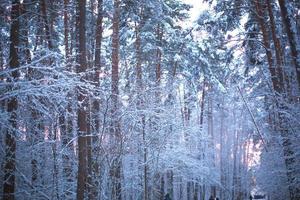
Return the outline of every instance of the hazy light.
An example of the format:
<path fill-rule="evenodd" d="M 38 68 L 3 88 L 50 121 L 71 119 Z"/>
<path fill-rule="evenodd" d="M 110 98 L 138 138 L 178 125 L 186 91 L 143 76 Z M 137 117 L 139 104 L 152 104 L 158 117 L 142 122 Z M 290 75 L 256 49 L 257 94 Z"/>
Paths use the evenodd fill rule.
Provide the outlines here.
<path fill-rule="evenodd" d="M 209 4 L 206 2 L 201 1 L 203 0 L 183 0 L 183 2 L 189 4 L 193 6 L 190 11 L 190 17 L 191 17 L 190 21 L 193 22 L 193 21 L 197 20 L 197 19 L 201 12 L 203 12 L 203 11 L 208 9 L 209 8 Z"/>

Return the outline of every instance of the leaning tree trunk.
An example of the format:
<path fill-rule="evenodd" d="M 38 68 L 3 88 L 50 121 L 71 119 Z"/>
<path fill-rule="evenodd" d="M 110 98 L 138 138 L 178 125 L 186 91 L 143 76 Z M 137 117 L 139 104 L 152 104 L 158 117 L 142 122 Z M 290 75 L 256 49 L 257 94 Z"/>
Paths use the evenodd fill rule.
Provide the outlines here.
<path fill-rule="evenodd" d="M 7 111 L 10 115 L 9 119 L 9 123 L 10 127 L 6 129 L 5 138 L 5 151 L 4 172 L 3 195 L 4 200 L 15 200 L 15 184 L 16 152 L 16 147 L 17 123 L 17 116 L 18 102 L 17 97 L 14 96 L 9 99 L 7 103 Z M 19 78 L 19 73 L 17 69 L 19 66 L 18 50 L 17 50 L 19 43 L 19 24 L 20 8 L 20 4 L 19 0 L 15 0 L 12 2 L 11 17 L 10 44 L 9 65 L 9 69 L 13 70 L 8 80 L 12 84 Z M 12 90 L 15 88 L 10 88 L 8 89 Z"/>

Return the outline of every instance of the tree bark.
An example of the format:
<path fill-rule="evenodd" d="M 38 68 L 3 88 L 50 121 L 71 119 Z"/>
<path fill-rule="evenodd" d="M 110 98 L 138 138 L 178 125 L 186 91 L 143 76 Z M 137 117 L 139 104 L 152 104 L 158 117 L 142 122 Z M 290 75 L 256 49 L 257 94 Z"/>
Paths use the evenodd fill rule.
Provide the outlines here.
<path fill-rule="evenodd" d="M 78 164 L 77 187 L 77 200 L 83 200 L 84 198 L 85 187 L 87 179 L 87 141 L 86 137 L 88 128 L 87 125 L 87 96 L 84 90 L 79 87 L 78 90 L 78 101 L 80 105 L 77 112 L 78 118 Z M 77 68 L 77 73 L 81 75 L 81 73 L 85 73 L 87 69 L 86 58 L 86 37 L 85 33 L 86 11 L 86 0 L 78 0 L 77 3 L 77 12 L 78 10 L 76 23 L 77 27 L 79 41 L 78 48 L 78 53 L 77 57 L 79 64 Z M 86 77 L 84 74 L 81 78 L 83 82 Z"/>
<path fill-rule="evenodd" d="M 120 0 L 114 0 L 114 9 L 113 18 L 112 23 L 113 21 L 112 45 L 112 62 L 111 85 L 111 90 L 112 94 L 111 99 L 112 104 L 111 113 L 112 120 L 111 127 L 111 139 L 112 149 L 114 149 L 113 157 L 113 161 L 111 169 L 112 188 L 112 199 L 118 200 L 122 200 L 121 189 L 121 152 L 122 146 L 121 142 L 122 140 L 121 136 L 118 112 L 119 106 L 118 99 L 119 91 L 118 87 L 119 79 L 119 34 L 120 12 Z"/>
<path fill-rule="evenodd" d="M 290 196 L 291 200 L 295 200 L 300 198 L 300 192 L 298 187 L 294 182 L 294 177 L 297 177 L 297 173 L 294 168 L 295 168 L 295 154 L 292 148 L 292 143 L 290 138 L 290 134 L 287 127 L 289 122 L 286 118 L 283 113 L 279 113 L 279 131 L 283 141 L 283 152 L 285 157 L 284 159 L 287 170 L 287 176 L 289 184 L 289 188 Z M 282 95 L 283 91 L 283 84 L 279 80 L 278 75 L 274 69 L 272 62 L 273 62 L 272 57 L 270 58 L 268 57 L 272 56 L 270 50 L 270 45 L 268 37 L 267 30 L 265 26 L 265 23 L 262 17 L 264 12 L 264 7 L 260 3 L 260 1 L 256 1 L 256 10 L 259 16 L 257 18 L 261 28 L 263 35 L 263 42 L 267 50 L 267 55 L 269 63 L 269 69 L 271 74 L 271 78 L 274 90 L 278 95 Z M 287 8 L 284 0 L 279 0 L 281 11 L 282 16 L 286 29 L 290 44 L 292 56 L 295 62 L 296 70 L 298 73 L 297 62 L 297 55 L 296 46 L 297 42 L 294 37 L 291 29 L 286 26 L 292 25 L 290 19 L 288 15 Z M 279 109 L 284 111 L 286 108 L 283 102 L 277 102 Z"/>
<path fill-rule="evenodd" d="M 206 88 L 206 78 L 203 82 L 202 94 L 201 98 L 200 107 L 201 108 L 200 115 L 200 119 L 199 124 L 201 129 L 202 129 L 204 114 L 205 97 L 206 95 L 205 86 Z"/>
<path fill-rule="evenodd" d="M 290 3 L 289 0 L 278 0 L 281 12 L 281 15 L 282 19 L 287 35 L 290 47 L 290 51 L 292 59 L 293 62 L 296 70 L 297 79 L 298 83 L 298 87 L 300 90 L 300 47 L 299 42 L 297 36 L 296 24 L 292 21 L 292 17 L 289 12 L 288 4 Z"/>
<path fill-rule="evenodd" d="M 65 52 L 65 56 L 67 60 L 69 57 L 70 52 L 69 51 L 69 25 L 68 8 L 69 0 L 64 0 L 64 13 L 63 11 L 64 15 L 64 38 Z"/>
<path fill-rule="evenodd" d="M 278 128 L 279 127 L 280 136 L 282 137 L 284 159 L 287 170 L 287 177 L 289 185 L 290 198 L 293 200 L 300 199 L 300 191 L 296 184 L 294 180 L 297 175 L 297 171 L 293 168 L 295 168 L 295 154 L 292 148 L 291 138 L 288 126 L 289 122 L 286 116 L 280 111 L 278 118 L 279 122 Z M 283 83 L 280 83 L 280 79 L 273 66 L 273 62 L 271 52 L 269 39 L 267 30 L 265 26 L 265 22 L 263 18 L 263 13 L 265 12 L 264 8 L 259 1 L 255 1 L 256 10 L 258 14 L 257 19 L 259 23 L 261 30 L 263 34 L 263 42 L 265 46 L 268 59 L 269 66 L 269 70 L 271 74 L 271 78 L 274 90 L 277 95 L 282 95 L 284 91 L 283 88 Z M 281 11 L 282 16 L 285 26 L 293 25 L 292 24 L 288 15 L 287 8 L 284 0 L 279 0 Z M 293 48 L 296 48 L 296 43 L 294 44 L 290 44 L 291 48 L 292 56 L 295 62 L 296 69 L 297 71 L 297 51 Z M 291 28 L 286 28 L 287 34 L 290 42 L 298 42 L 294 41 L 295 37 L 292 32 Z M 288 110 L 280 98 L 277 107 L 282 111 L 286 111 Z"/>
<path fill-rule="evenodd" d="M 98 13 L 97 17 L 96 28 L 95 47 L 95 67 L 96 69 L 94 70 L 98 70 L 98 73 L 101 67 L 101 55 L 102 37 L 103 29 L 102 25 L 103 21 L 103 0 L 98 0 Z"/>
<path fill-rule="evenodd" d="M 282 69 L 283 59 L 282 50 L 279 38 L 277 37 L 276 30 L 276 26 L 273 11 L 271 3 L 271 0 L 266 0 L 267 7 L 270 21 L 270 25 L 271 29 L 272 37 L 274 44 L 275 49 L 276 65 L 277 74 L 279 85 L 281 86 L 281 90 L 285 90 L 284 89 L 283 70 Z"/>
<path fill-rule="evenodd" d="M 43 19 L 44 23 L 46 38 L 47 43 L 48 47 L 49 50 L 53 48 L 52 40 L 51 39 L 50 26 L 48 21 L 47 10 L 46 0 L 41 0 L 40 3 L 42 14 Z"/>
<path fill-rule="evenodd" d="M 215 147 L 215 143 L 213 123 L 213 105 L 212 94 L 208 95 L 208 100 L 207 111 L 208 109 L 207 117 L 208 123 L 207 121 L 208 129 L 208 133 L 211 137 L 211 143 L 210 145 L 212 149 L 212 167 L 215 168 L 216 164 L 215 156 L 216 158 L 215 151 L 216 151 Z M 214 197 L 216 197 L 216 189 L 217 189 L 215 185 L 211 185 L 211 195 Z"/>
<path fill-rule="evenodd" d="M 225 189 L 226 185 L 226 181 L 225 179 L 226 175 L 225 170 L 225 166 L 224 166 L 226 162 L 224 156 L 225 141 L 224 126 L 224 120 L 225 116 L 224 109 L 224 97 L 222 97 L 222 101 L 220 105 L 221 112 L 220 121 L 220 154 L 220 182 L 221 184 Z M 221 186 L 220 188 L 220 200 L 224 200 L 226 195 L 224 190 Z"/>
<path fill-rule="evenodd" d="M 259 24 L 260 28 L 262 32 L 263 38 L 263 42 L 266 52 L 267 59 L 272 82 L 273 87 L 275 92 L 280 92 L 282 91 L 282 87 L 279 82 L 278 77 L 276 72 L 276 68 L 274 67 L 274 63 L 272 54 L 271 49 L 270 40 L 266 25 L 266 23 L 264 19 L 264 13 L 266 12 L 265 7 L 261 4 L 261 0 L 253 0 L 255 5 L 255 8 L 257 13 L 256 18 Z"/>
<path fill-rule="evenodd" d="M 10 115 L 9 121 L 10 127 L 6 130 L 5 137 L 5 151 L 4 172 L 3 195 L 3 200 L 15 200 L 15 183 L 16 151 L 16 133 L 18 128 L 17 123 L 17 117 L 18 101 L 17 97 L 12 97 L 8 100 L 7 107 L 7 111 Z M 19 72 L 17 69 L 19 66 L 18 50 L 19 40 L 19 24 L 20 8 L 20 4 L 19 0 L 15 0 L 12 2 L 11 17 L 10 44 L 9 61 L 9 68 L 15 71 L 11 72 L 11 77 L 7 80 L 12 83 L 16 81 L 19 76 Z M 15 88 L 10 88 L 11 91 Z"/>
<path fill-rule="evenodd" d="M 138 98 L 137 106 L 138 110 L 142 110 L 144 105 L 144 103 L 142 95 L 143 86 L 142 75 L 142 59 L 141 40 L 140 31 L 143 26 L 144 22 L 143 15 L 143 6 L 139 12 L 140 20 L 139 24 L 136 24 L 135 27 L 136 39 L 135 43 L 136 51 L 136 86 Z M 144 200 L 148 200 L 148 176 L 147 155 L 146 137 L 145 126 L 145 115 L 141 113 L 140 119 L 141 127 L 141 131 L 143 150 L 143 167 L 144 165 L 143 174 L 143 187 L 144 193 L 143 198 Z"/>
<path fill-rule="evenodd" d="M 160 48 L 161 48 L 162 43 L 163 31 L 160 24 L 158 24 L 156 30 L 156 35 L 158 43 L 158 46 L 156 52 L 156 57 L 157 61 L 155 73 L 156 77 L 156 83 L 157 87 L 159 87 L 161 80 L 161 65 L 162 53 Z"/>

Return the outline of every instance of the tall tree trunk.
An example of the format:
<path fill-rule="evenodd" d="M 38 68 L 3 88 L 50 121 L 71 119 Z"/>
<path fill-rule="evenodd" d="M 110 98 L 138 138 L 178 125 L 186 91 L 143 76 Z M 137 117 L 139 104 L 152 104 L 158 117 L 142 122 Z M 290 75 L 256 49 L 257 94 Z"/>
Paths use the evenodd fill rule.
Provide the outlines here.
<path fill-rule="evenodd" d="M 100 76 L 99 72 L 101 72 L 102 65 L 101 60 L 102 36 L 103 38 L 103 0 L 98 0 L 98 12 L 96 28 L 97 28 L 96 33 L 95 60 L 95 78 L 94 82 L 96 83 L 98 89 L 99 87 L 100 89 Z M 97 135 L 94 139 L 93 142 L 96 154 L 99 155 L 100 151 L 99 135 L 100 131 L 100 122 L 99 118 L 100 106 L 100 101 L 98 100 L 94 100 L 93 104 L 95 128 L 94 132 L 95 131 Z M 100 171 L 100 163 L 98 163 L 98 157 L 97 157 L 93 166 L 93 171 L 97 179 L 100 179 L 99 175 Z M 96 180 L 95 185 L 95 190 L 93 190 L 95 194 L 95 197 L 97 197 L 97 193 L 101 193 L 98 191 L 100 180 Z M 100 98 L 100 94 L 97 93 L 98 97 L 99 98 Z"/>
<path fill-rule="evenodd" d="M 113 161 L 111 169 L 112 188 L 112 199 L 118 200 L 122 200 L 121 187 L 121 154 L 122 146 L 121 142 L 122 142 L 120 126 L 118 118 L 119 118 L 118 114 L 119 106 L 118 99 L 119 91 L 118 87 L 119 79 L 119 34 L 120 12 L 120 0 L 114 0 L 113 26 L 112 41 L 112 62 L 111 85 L 111 89 L 112 93 L 111 100 L 112 101 L 111 116 L 112 123 L 111 124 L 111 140 L 112 140 L 111 144 L 114 145 L 110 148 L 114 149 L 113 157 Z"/>
<path fill-rule="evenodd" d="M 201 107 L 199 123 L 201 129 L 202 129 L 204 116 L 204 107 L 205 103 L 206 93 L 205 88 L 206 90 L 205 86 L 206 88 L 206 77 L 203 82 L 202 94 L 201 96 L 200 109 Z"/>
<path fill-rule="evenodd" d="M 92 135 L 96 132 L 91 132 L 93 131 L 92 116 L 92 107 L 91 107 L 93 99 L 91 98 L 93 97 L 89 97 L 88 100 L 88 105 L 86 109 L 87 115 L 87 133 L 91 133 L 90 134 L 89 136 L 86 136 L 86 142 L 87 164 L 87 176 L 86 185 L 87 195 L 88 199 L 95 199 L 94 194 L 92 191 L 94 187 L 93 180 L 93 171 L 92 167 L 93 159 L 93 154 L 92 149 L 93 151 L 92 145 L 93 137 Z M 91 77 L 89 75 L 88 79 L 89 81 Z"/>
<path fill-rule="evenodd" d="M 276 68 L 274 67 L 274 63 L 271 49 L 270 40 L 266 25 L 266 23 L 264 19 L 264 13 L 266 12 L 265 7 L 261 4 L 261 0 L 253 0 L 255 5 L 256 13 L 257 11 L 257 15 L 256 17 L 263 35 L 263 42 L 266 52 L 270 74 L 271 74 L 271 78 L 275 93 L 276 92 L 281 92 L 282 90 L 282 86 L 279 82 L 278 77 L 276 72 Z"/>
<path fill-rule="evenodd" d="M 69 199 L 72 198 L 72 193 L 69 191 L 71 191 L 73 179 L 72 174 L 72 160 L 73 156 L 72 155 L 73 149 L 72 142 L 70 145 L 70 142 L 72 138 L 72 130 L 68 129 L 68 124 L 67 126 L 68 121 L 66 120 L 68 116 L 68 115 L 61 113 L 59 117 L 60 131 L 63 148 L 64 150 L 62 156 L 62 166 L 64 185 L 64 191 L 65 191 L 62 197 L 65 199 Z M 73 102 L 67 102 L 70 104 Z"/>
<path fill-rule="evenodd" d="M 266 0 L 267 7 L 270 21 L 270 24 L 272 36 L 273 42 L 274 42 L 276 62 L 276 66 L 278 81 L 281 86 L 282 90 L 284 90 L 284 86 L 283 73 L 282 67 L 283 61 L 282 49 L 281 47 L 280 40 L 277 36 L 276 31 L 276 26 L 273 11 L 271 3 L 271 0 Z"/>
<path fill-rule="evenodd" d="M 78 90 L 78 103 L 81 104 L 78 109 L 77 113 L 78 117 L 78 164 L 77 185 L 77 200 L 83 200 L 84 198 L 85 187 L 87 179 L 87 141 L 86 137 L 88 129 L 87 120 L 87 113 L 86 109 L 88 101 L 87 95 L 83 89 L 79 87 Z M 77 19 L 76 23 L 77 27 L 79 43 L 78 46 L 78 53 L 77 57 L 79 64 L 77 68 L 77 73 L 80 74 L 86 72 L 87 68 L 86 61 L 86 37 L 85 33 L 86 11 L 86 0 L 77 0 Z M 81 78 L 82 82 L 87 77 L 84 74 Z"/>
<path fill-rule="evenodd" d="M 191 111 L 189 103 L 190 103 L 189 100 L 191 95 L 189 91 L 189 86 L 187 86 L 187 87 L 183 89 L 183 102 L 181 108 L 183 125 L 184 129 L 189 129 L 191 113 Z M 193 180 L 188 180 L 187 183 L 187 189 L 186 187 L 187 193 L 187 200 L 192 200 L 193 196 Z M 190 151 L 192 150 L 191 147 L 191 143 L 189 131 L 184 131 L 184 139 L 186 148 Z"/>
<path fill-rule="evenodd" d="M 162 54 L 161 49 L 163 33 L 163 29 L 162 29 L 160 24 L 158 24 L 156 30 L 156 38 L 158 43 L 156 53 L 156 58 L 157 60 L 155 72 L 156 82 L 157 91 L 156 95 L 158 99 L 160 95 L 159 91 L 158 87 L 159 88 L 161 80 L 161 68 Z"/>
<path fill-rule="evenodd" d="M 102 40 L 103 26 L 102 28 L 103 18 L 103 0 L 98 0 L 98 13 L 97 18 L 96 27 L 95 46 L 95 62 L 94 60 L 95 67 L 95 71 L 96 69 L 98 73 L 101 68 L 101 54 Z"/>
<path fill-rule="evenodd" d="M 222 187 L 220 187 L 220 200 L 225 200 L 225 192 L 223 188 L 224 187 L 226 187 L 225 177 L 226 177 L 225 171 L 225 167 L 224 166 L 226 162 L 224 156 L 225 140 L 224 131 L 224 120 L 225 116 L 224 109 L 224 97 L 222 97 L 222 101 L 220 105 L 221 109 L 221 114 L 220 119 L 221 117 L 220 128 L 220 182 Z"/>
<path fill-rule="evenodd" d="M 16 133 L 18 128 L 17 123 L 17 117 L 18 101 L 17 97 L 12 97 L 8 100 L 7 107 L 7 111 L 10 115 L 9 122 L 10 127 L 6 130 L 5 137 L 5 151 L 4 172 L 3 195 L 3 200 L 15 200 L 15 174 L 16 160 L 15 162 L 16 156 Z M 19 40 L 19 24 L 20 8 L 20 4 L 19 0 L 15 0 L 12 2 L 11 17 L 10 44 L 9 61 L 9 68 L 15 71 L 11 72 L 11 76 L 7 81 L 12 83 L 17 81 L 19 76 L 19 72 L 17 69 L 19 66 L 18 50 Z M 10 88 L 10 90 L 14 90 L 14 88 Z"/>
<path fill-rule="evenodd" d="M 49 50 L 53 48 L 53 44 L 51 39 L 50 26 L 48 21 L 47 10 L 46 0 L 40 0 L 41 11 L 44 23 L 46 38 L 47 43 L 48 47 Z"/>
<path fill-rule="evenodd" d="M 201 111 L 200 109 L 199 125 L 199 129 L 202 130 L 203 130 L 204 113 L 204 108 L 206 96 L 206 87 L 207 83 L 206 82 L 206 78 L 204 78 L 203 83 L 202 93 L 201 97 L 200 106 Z M 205 184 L 202 183 L 202 185 L 200 185 L 200 191 L 201 195 L 200 197 L 201 199 L 205 199 Z M 201 141 L 199 145 L 200 149 L 200 159 L 204 159 L 204 145 Z M 199 137 L 201 137 L 200 135 Z"/>
<path fill-rule="evenodd" d="M 60 200 L 59 189 L 59 184 L 58 186 L 59 180 L 58 181 L 59 171 L 58 157 L 57 150 L 57 141 L 58 137 L 57 133 L 58 129 L 57 123 L 54 123 L 50 128 L 50 135 L 52 142 L 53 140 L 52 147 L 53 164 L 52 181 L 52 199 Z"/>
<path fill-rule="evenodd" d="M 281 12 L 282 19 L 287 35 L 290 47 L 290 51 L 292 59 L 293 62 L 296 70 L 297 79 L 298 83 L 298 87 L 300 90 L 300 50 L 299 37 L 297 37 L 297 34 L 296 25 L 293 21 L 291 14 L 289 12 L 289 8 L 290 10 L 292 6 L 290 1 L 288 0 L 278 0 Z M 300 198 L 300 193 L 299 196 Z"/>
<path fill-rule="evenodd" d="M 29 42 L 29 29 L 28 27 L 29 23 L 28 23 L 30 19 L 32 16 L 29 11 L 28 13 L 30 2 L 29 0 L 24 0 L 22 4 L 21 5 L 20 12 L 23 17 L 22 24 L 24 28 L 23 27 L 22 32 L 23 38 L 24 38 L 22 42 L 24 43 L 24 49 L 25 61 L 27 64 L 31 63 L 31 56 Z"/>
<path fill-rule="evenodd" d="M 102 43 L 103 23 L 103 0 L 98 0 L 98 12 L 96 25 L 96 29 L 95 34 L 96 32 L 95 39 L 95 51 L 94 70 L 94 80 L 93 80 L 96 85 L 97 88 L 101 87 L 100 86 L 100 81 L 99 76 L 101 72 L 101 51 Z M 95 133 L 99 133 L 100 124 L 99 119 L 100 104 L 99 100 L 95 99 L 93 101 L 93 110 L 94 128 L 95 126 L 94 131 Z M 99 95 L 98 93 L 95 94 Z"/>
<path fill-rule="evenodd" d="M 0 41 L 1 39 L 0 44 L 0 71 L 1 73 L 4 69 L 4 53 L 2 37 L 0 37 Z M 1 111 L 3 109 L 4 111 L 5 107 L 5 100 L 0 100 L 0 107 Z M 0 82 L 3 82 L 4 78 L 3 76 L 0 76 Z"/>
<path fill-rule="evenodd" d="M 300 198 L 300 191 L 296 184 L 294 180 L 297 175 L 297 171 L 295 169 L 295 157 L 293 149 L 288 126 L 289 122 L 286 116 L 280 111 L 279 116 L 279 131 L 283 141 L 283 150 L 285 163 L 287 170 L 287 177 L 288 179 L 290 196 L 291 200 L 295 200 Z M 282 95 L 283 91 L 283 83 L 280 83 L 280 78 L 279 80 L 278 75 L 274 69 L 272 57 L 270 48 L 270 44 L 266 27 L 265 28 L 265 23 L 262 17 L 264 12 L 264 7 L 260 5 L 260 1 L 256 1 L 256 10 L 259 16 L 257 18 L 258 21 L 263 34 L 263 42 L 266 48 L 269 65 L 269 69 L 271 74 L 271 78 L 274 90 L 277 94 Z M 286 25 L 292 25 L 286 9 L 285 1 L 279 0 L 281 8 L 282 15 Z M 283 102 L 278 102 L 278 108 L 283 111 L 287 109 Z M 296 60 L 297 52 L 292 49 L 296 48 L 295 44 L 291 44 L 291 52 L 296 55 L 292 55 Z M 292 32 L 288 33 L 289 37 L 293 38 Z M 291 31 L 288 27 L 287 32 Z M 297 71 L 297 62 L 295 65 Z M 294 42 L 298 42 L 293 40 L 292 40 Z"/>
<path fill-rule="evenodd" d="M 44 35 L 42 33 L 42 23 L 40 12 L 39 15 L 37 17 L 37 24 L 35 38 L 35 43 L 34 50 L 33 49 L 34 53 L 37 49 L 42 43 L 42 37 L 40 36 Z"/>
<path fill-rule="evenodd" d="M 63 186 L 63 190 L 65 191 L 62 196 L 65 199 L 69 199 L 74 198 L 73 193 L 74 189 L 73 185 L 74 185 L 73 160 L 75 155 L 74 150 L 73 142 L 71 142 L 73 135 L 73 122 L 74 116 L 76 111 L 73 108 L 75 100 L 75 96 L 74 92 L 69 92 L 67 95 L 68 99 L 67 106 L 60 114 L 59 118 L 60 130 L 61 138 L 64 151 L 62 155 L 62 163 L 63 181 L 64 179 Z M 69 8 L 70 4 L 69 0 L 63 0 L 64 30 L 64 40 L 65 50 L 66 66 L 66 70 L 70 71 L 74 71 L 69 59 L 71 55 L 72 51 L 69 38 L 71 37 L 70 32 L 71 27 L 69 26 L 71 20 L 70 13 L 70 9 Z"/>
<path fill-rule="evenodd" d="M 64 13 L 63 11 L 64 15 L 64 39 L 65 51 L 65 55 L 66 59 L 68 59 L 70 54 L 69 47 L 69 25 L 68 8 L 69 0 L 64 0 Z"/>
<path fill-rule="evenodd" d="M 158 108 L 160 106 L 161 98 L 160 83 L 161 85 L 161 65 L 162 55 L 161 48 L 163 33 L 163 31 L 160 24 L 158 24 L 156 28 L 154 30 L 156 34 L 157 46 L 156 52 L 155 54 L 156 58 L 155 71 L 155 81 L 156 85 L 155 94 L 155 102 Z M 154 189 L 152 191 L 154 199 L 155 198 L 160 199 L 160 200 L 164 198 L 164 193 L 162 185 L 163 178 L 160 178 L 164 175 L 161 172 L 157 171 L 154 177 L 154 182 L 158 183 L 154 185 Z M 153 127 L 154 131 L 160 130 L 156 122 L 159 121 L 159 110 L 156 110 L 157 115 L 154 120 Z"/>
<path fill-rule="evenodd" d="M 69 101 L 68 100 L 67 108 L 61 112 L 59 117 L 60 131 L 61 138 L 64 151 L 62 155 L 62 162 L 64 186 L 64 192 L 62 196 L 64 199 L 68 199 L 72 198 L 72 194 L 73 176 L 72 172 L 73 170 L 72 162 L 73 154 L 73 145 L 71 141 L 72 139 L 73 128 L 72 121 L 73 117 L 71 117 L 72 111 L 73 96 L 70 92 L 67 96 Z M 69 4 L 69 0 L 64 0 L 63 2 L 64 26 L 64 41 L 65 49 L 66 67 L 71 69 L 66 69 L 72 71 L 71 67 L 69 65 L 69 59 L 71 52 L 69 46 L 69 10 L 68 8 Z"/>
<path fill-rule="evenodd" d="M 234 131 L 234 135 L 233 140 L 234 138 L 233 151 L 233 169 L 232 186 L 231 195 L 231 199 L 234 200 L 237 198 L 237 165 L 237 160 L 238 142 L 238 131 L 236 127 L 237 123 L 236 122 L 236 113 L 237 112 L 233 111 L 233 115 L 234 127 L 235 127 Z"/>
<path fill-rule="evenodd" d="M 143 20 L 143 8 L 144 10 L 143 6 L 139 14 L 141 19 L 139 23 L 135 25 L 136 39 L 135 43 L 136 51 L 136 84 L 138 96 L 137 108 L 142 111 L 144 104 L 142 93 L 143 88 L 142 75 L 142 55 L 141 46 L 141 38 L 140 34 L 141 28 L 142 28 L 144 23 Z M 144 193 L 143 198 L 144 200 L 148 200 L 148 181 L 147 150 L 146 142 L 145 121 L 145 115 L 141 114 L 140 118 L 141 128 L 142 143 L 143 147 L 143 153 L 142 151 L 143 157 L 143 167 L 144 165 L 143 174 L 143 189 Z"/>
<path fill-rule="evenodd" d="M 206 88 L 207 86 L 206 79 L 204 76 L 203 85 L 201 98 L 200 107 L 200 111 L 199 124 L 199 128 L 202 132 L 203 129 L 204 115 L 204 109 L 206 97 Z M 203 184 L 199 186 L 201 196 L 200 197 L 201 199 L 205 199 L 205 188 L 206 188 L 205 184 L 201 183 Z M 205 156 L 204 153 L 204 145 L 201 141 L 199 144 L 200 148 L 200 161 L 202 158 L 203 160 Z M 199 137 L 201 137 L 200 135 Z"/>
<path fill-rule="evenodd" d="M 97 91 L 95 94 L 97 98 L 92 98 L 91 101 L 92 105 L 91 116 L 91 129 L 93 136 L 92 138 L 89 138 L 90 142 L 89 141 L 90 145 L 88 153 L 89 167 L 88 171 L 89 181 L 89 199 L 96 199 L 99 193 L 99 179 L 102 177 L 99 177 L 100 169 L 100 163 L 98 163 L 99 156 L 100 150 L 99 142 L 100 124 L 99 118 L 100 106 L 100 100 L 98 99 L 100 94 Z M 103 17 L 103 0 L 98 0 L 98 5 L 97 9 L 98 11 L 96 23 L 95 38 L 95 54 L 94 58 L 93 81 L 98 90 L 100 86 L 100 81 L 99 76 L 101 72 L 101 57 L 102 37 L 103 29 L 102 25 Z"/>
<path fill-rule="evenodd" d="M 212 166 L 214 169 L 216 165 L 215 156 L 216 158 L 215 151 L 216 151 L 215 146 L 215 141 L 213 127 L 213 106 L 212 101 L 213 103 L 212 96 L 210 93 L 208 100 L 208 111 L 207 115 L 208 125 L 208 133 L 211 137 L 211 143 L 210 145 L 212 149 Z M 211 195 L 214 197 L 216 197 L 216 187 L 215 185 L 211 185 Z"/>

